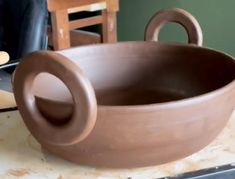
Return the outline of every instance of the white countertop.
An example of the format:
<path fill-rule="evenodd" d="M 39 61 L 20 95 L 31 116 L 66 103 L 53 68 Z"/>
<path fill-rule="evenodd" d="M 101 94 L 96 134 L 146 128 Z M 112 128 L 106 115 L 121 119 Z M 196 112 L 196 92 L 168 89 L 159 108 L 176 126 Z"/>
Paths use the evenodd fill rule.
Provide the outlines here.
<path fill-rule="evenodd" d="M 10 112 L 0 113 L 0 179 L 14 179 L 16 178 L 27 179 L 31 178 L 36 179 L 91 179 L 95 178 L 100 179 L 128 179 L 126 178 L 139 179 L 147 178 L 149 179 L 175 175 L 191 171 L 223 165 L 235 163 L 235 113 L 234 113 L 227 126 L 217 139 L 211 144 L 199 152 L 193 155 L 181 160 L 163 165 L 151 167 L 134 169 L 100 169 L 89 167 L 81 166 L 68 162 L 50 154 L 43 150 L 31 135 L 24 125 L 22 120 L 18 112 L 16 111 Z"/>

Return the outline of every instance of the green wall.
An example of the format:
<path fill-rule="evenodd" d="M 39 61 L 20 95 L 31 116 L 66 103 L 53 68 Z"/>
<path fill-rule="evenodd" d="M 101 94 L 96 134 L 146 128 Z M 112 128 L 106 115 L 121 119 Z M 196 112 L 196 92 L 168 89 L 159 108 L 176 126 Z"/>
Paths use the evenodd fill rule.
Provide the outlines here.
<path fill-rule="evenodd" d="M 182 8 L 188 11 L 195 16 L 198 20 L 202 28 L 204 36 L 204 46 L 213 48 L 224 51 L 234 56 L 235 56 L 235 0 L 120 0 L 120 11 L 118 15 L 118 35 L 119 41 L 139 40 L 143 40 L 144 36 L 144 30 L 146 25 L 148 21 L 154 13 L 163 8 L 168 8 L 175 7 Z M 174 41 L 185 42 L 187 41 L 187 37 L 183 29 L 179 26 L 174 24 L 170 24 L 163 28 L 160 34 L 160 40 L 169 41 L 169 40 Z"/>

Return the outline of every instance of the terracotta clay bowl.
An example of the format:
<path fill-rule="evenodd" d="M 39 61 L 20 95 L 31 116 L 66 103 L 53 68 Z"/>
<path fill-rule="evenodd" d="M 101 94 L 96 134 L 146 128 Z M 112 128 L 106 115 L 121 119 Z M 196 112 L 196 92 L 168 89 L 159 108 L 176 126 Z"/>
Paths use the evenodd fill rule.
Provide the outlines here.
<path fill-rule="evenodd" d="M 140 42 L 126 42 L 113 44 L 97 45 L 76 48 L 55 52 L 35 52 L 24 58 L 15 71 L 14 83 L 14 92 L 18 107 L 26 125 L 33 135 L 45 149 L 63 158 L 80 164 L 101 167 L 140 167 L 161 164 L 185 157 L 198 151 L 207 145 L 219 134 L 226 124 L 233 110 L 235 103 L 235 63 L 232 57 L 210 49 L 199 47 L 202 43 L 202 35 L 200 27 L 194 17 L 181 9 L 162 10 L 152 18 L 146 29 L 146 41 Z M 184 26 L 188 32 L 190 44 L 186 45 L 174 43 L 162 43 L 152 41 L 155 33 L 156 38 L 161 27 L 168 22 L 177 22 Z"/>

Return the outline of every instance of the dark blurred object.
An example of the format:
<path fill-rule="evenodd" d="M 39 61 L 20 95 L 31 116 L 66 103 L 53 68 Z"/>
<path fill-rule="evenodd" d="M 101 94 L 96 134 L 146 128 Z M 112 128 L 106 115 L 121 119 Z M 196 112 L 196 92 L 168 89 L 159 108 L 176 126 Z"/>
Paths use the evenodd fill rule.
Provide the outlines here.
<path fill-rule="evenodd" d="M 42 49 L 46 49 L 46 43 L 47 35 L 46 37 L 47 20 L 48 14 L 47 9 L 46 0 L 1 0 L 3 5 L 3 22 L 0 23 L 3 24 L 3 45 L 2 50 L 8 52 L 12 60 L 13 59 L 19 59 L 30 52 L 35 51 Z"/>
<path fill-rule="evenodd" d="M 228 165 L 220 166 L 212 168 L 202 170 L 198 171 L 195 171 L 183 174 L 173 177 L 164 177 L 159 179 L 235 179 L 235 168 L 234 164 L 230 164 Z"/>
<path fill-rule="evenodd" d="M 0 51 L 2 49 L 3 37 L 3 8 L 4 10 L 3 5 L 3 0 L 0 0 Z"/>
<path fill-rule="evenodd" d="M 4 87 L 1 83 L 1 79 L 5 79 L 5 84 L 8 78 L 10 80 L 10 75 L 13 71 L 15 69 L 15 65 L 17 61 L 27 54 L 34 51 L 45 49 L 47 48 L 47 23 L 48 17 L 47 4 L 47 0 L 0 0 L 0 51 L 4 51 L 8 52 L 10 56 L 10 60 L 8 64 L 4 66 L 4 71 L 1 72 L 0 88 Z"/>

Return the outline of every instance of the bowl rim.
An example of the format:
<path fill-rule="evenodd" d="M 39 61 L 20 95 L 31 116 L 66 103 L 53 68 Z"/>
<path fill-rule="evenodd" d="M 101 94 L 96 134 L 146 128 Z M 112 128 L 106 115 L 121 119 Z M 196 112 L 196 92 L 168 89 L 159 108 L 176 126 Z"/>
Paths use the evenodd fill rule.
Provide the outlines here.
<path fill-rule="evenodd" d="M 128 110 L 151 110 L 157 108 L 173 108 L 186 106 L 201 103 L 201 102 L 210 100 L 210 99 L 218 97 L 232 90 L 235 90 L 235 79 L 232 80 L 232 81 L 225 85 L 209 92 L 204 93 L 199 95 L 178 100 L 174 100 L 166 102 L 155 103 L 136 105 L 103 105 L 97 104 L 99 110 L 107 109 L 112 110 L 121 110 L 119 111 Z M 70 51 L 75 51 L 73 50 L 78 49 L 80 51 L 82 50 L 100 47 L 104 48 L 108 46 L 124 45 L 133 44 L 133 45 L 137 44 L 144 45 L 148 44 L 165 46 L 178 47 L 185 48 L 198 49 L 219 54 L 225 57 L 234 63 L 235 63 L 234 59 L 235 58 L 227 53 L 207 47 L 204 47 L 198 46 L 194 44 L 186 44 L 175 42 L 166 42 L 144 41 L 125 41 L 127 42 L 122 42 L 106 44 L 96 44 L 88 45 L 80 47 L 74 47 L 69 49 L 65 49 L 60 51 L 56 51 L 56 52 L 61 54 L 66 53 Z M 40 99 L 52 101 L 57 101 L 48 99 L 45 97 L 37 96 L 35 95 L 36 98 L 40 98 Z M 65 102 L 59 101 L 59 103 L 63 104 L 63 103 L 67 104 L 69 103 Z"/>

